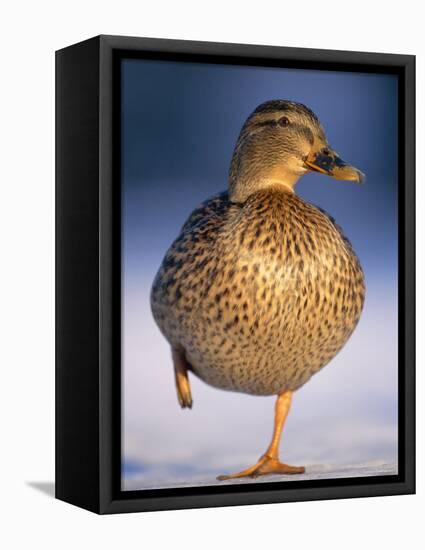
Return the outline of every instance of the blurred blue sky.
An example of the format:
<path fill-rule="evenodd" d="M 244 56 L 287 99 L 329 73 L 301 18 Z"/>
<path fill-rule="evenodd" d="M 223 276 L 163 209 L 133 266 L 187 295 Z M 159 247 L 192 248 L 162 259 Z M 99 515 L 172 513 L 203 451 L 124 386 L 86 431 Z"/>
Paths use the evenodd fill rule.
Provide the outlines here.
<path fill-rule="evenodd" d="M 375 461 L 394 463 L 396 454 L 397 352 L 397 80 L 395 76 L 354 73 L 214 65 L 130 59 L 123 61 L 122 86 L 123 282 L 123 451 L 127 477 L 139 475 L 141 489 L 162 476 L 169 484 L 181 478 L 181 471 L 197 473 L 199 480 L 208 469 L 246 466 L 264 451 L 272 426 L 272 399 L 235 395 L 209 388 L 192 377 L 195 405 L 193 411 L 180 411 L 174 393 L 172 367 L 167 344 L 153 322 L 149 306 L 149 289 L 163 256 L 190 212 L 204 199 L 226 188 L 228 168 L 236 140 L 244 120 L 259 103 L 271 99 L 289 99 L 304 103 L 319 116 L 331 145 L 348 161 L 367 174 L 366 185 L 360 186 L 314 174 L 305 175 L 295 189 L 304 199 L 326 209 L 343 228 L 359 256 L 366 274 L 367 296 L 363 317 L 352 339 L 334 361 L 297 393 L 291 420 L 283 437 L 283 446 L 295 461 L 347 464 Z M 217 429 L 221 417 L 227 425 Z M 213 414 L 214 423 L 205 422 Z"/>

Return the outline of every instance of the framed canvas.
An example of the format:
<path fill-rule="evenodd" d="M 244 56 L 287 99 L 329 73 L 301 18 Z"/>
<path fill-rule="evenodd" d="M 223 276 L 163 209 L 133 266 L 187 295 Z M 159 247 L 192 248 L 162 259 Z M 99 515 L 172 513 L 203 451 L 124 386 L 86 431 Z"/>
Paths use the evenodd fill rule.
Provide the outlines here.
<path fill-rule="evenodd" d="M 56 498 L 98 513 L 108 513 L 403 494 L 415 491 L 414 274 L 415 65 L 413 56 L 105 36 L 99 36 L 56 52 L 56 285 Z"/>

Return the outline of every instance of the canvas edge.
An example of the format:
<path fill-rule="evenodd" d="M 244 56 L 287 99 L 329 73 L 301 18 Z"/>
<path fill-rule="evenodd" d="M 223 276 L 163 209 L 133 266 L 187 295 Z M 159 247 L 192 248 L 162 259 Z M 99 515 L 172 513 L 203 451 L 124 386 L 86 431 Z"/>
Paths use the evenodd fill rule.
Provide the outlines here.
<path fill-rule="evenodd" d="M 99 101 L 99 38 L 94 38 L 67 49 L 56 52 L 56 139 L 55 196 L 56 260 L 55 397 L 55 497 L 59 499 L 95 512 L 99 512 L 99 444 L 98 437 L 99 415 L 98 294 L 99 290 L 98 267 L 98 249 L 99 227 L 98 223 L 99 153 L 98 149 L 99 115 L 98 107 Z"/>

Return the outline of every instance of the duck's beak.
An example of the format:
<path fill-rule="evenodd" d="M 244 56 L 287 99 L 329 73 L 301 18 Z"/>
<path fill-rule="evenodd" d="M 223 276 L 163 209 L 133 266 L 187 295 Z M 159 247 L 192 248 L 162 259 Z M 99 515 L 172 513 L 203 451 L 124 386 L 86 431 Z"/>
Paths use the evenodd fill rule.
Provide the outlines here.
<path fill-rule="evenodd" d="M 305 161 L 306 166 L 309 170 L 319 172 L 330 176 L 336 179 L 351 181 L 358 183 L 363 183 L 365 180 L 365 176 L 361 171 L 342 160 L 336 152 L 329 148 L 324 148 L 308 157 Z"/>

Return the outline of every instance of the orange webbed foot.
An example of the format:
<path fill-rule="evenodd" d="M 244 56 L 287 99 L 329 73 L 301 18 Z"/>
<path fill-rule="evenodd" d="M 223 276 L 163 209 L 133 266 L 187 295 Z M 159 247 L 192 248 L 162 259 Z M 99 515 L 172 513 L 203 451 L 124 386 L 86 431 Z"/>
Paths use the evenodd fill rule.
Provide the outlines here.
<path fill-rule="evenodd" d="M 177 395 L 179 403 L 182 408 L 187 408 L 191 409 L 193 404 L 193 403 L 189 381 L 187 376 L 185 377 L 180 377 L 176 376 L 176 383 Z"/>
<path fill-rule="evenodd" d="M 218 476 L 217 479 L 221 481 L 232 479 L 247 477 L 254 478 L 265 475 L 274 474 L 286 475 L 297 474 L 301 474 L 305 472 L 305 467 L 292 466 L 281 462 L 277 459 L 264 454 L 255 465 L 239 472 L 231 474 Z"/>
<path fill-rule="evenodd" d="M 193 404 L 188 373 L 188 367 L 190 366 L 187 361 L 183 350 L 172 349 L 172 355 L 175 373 L 175 380 L 178 400 L 181 407 L 191 409 Z"/>

